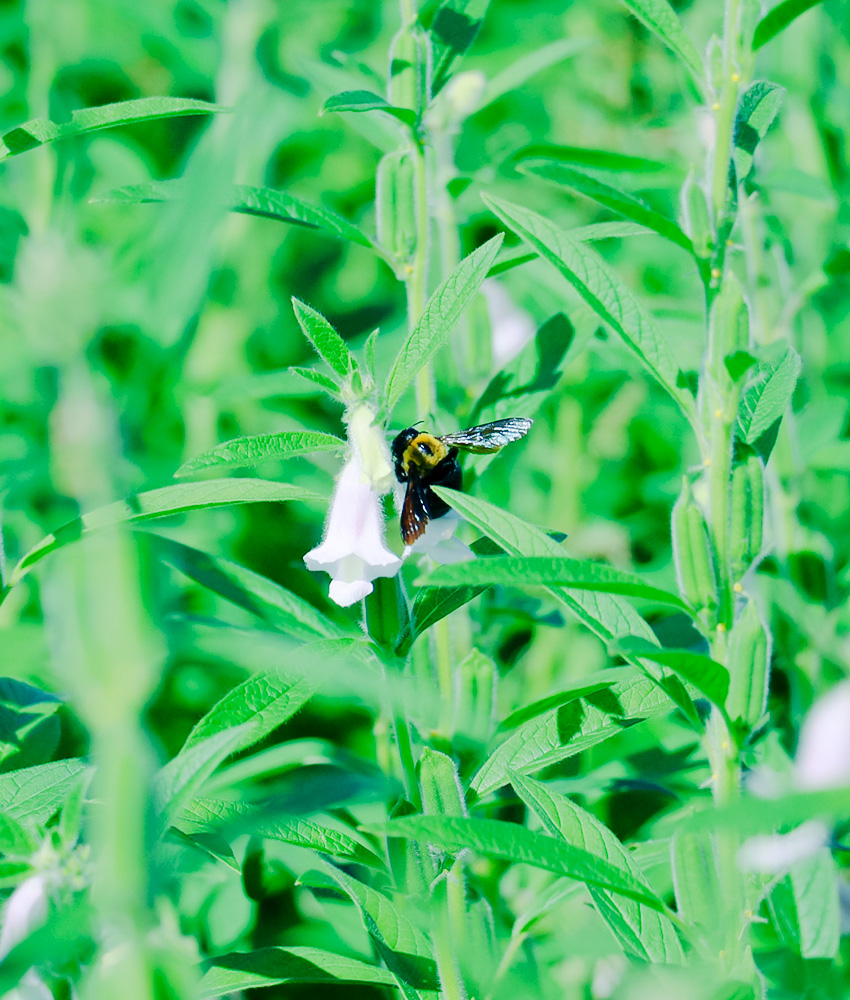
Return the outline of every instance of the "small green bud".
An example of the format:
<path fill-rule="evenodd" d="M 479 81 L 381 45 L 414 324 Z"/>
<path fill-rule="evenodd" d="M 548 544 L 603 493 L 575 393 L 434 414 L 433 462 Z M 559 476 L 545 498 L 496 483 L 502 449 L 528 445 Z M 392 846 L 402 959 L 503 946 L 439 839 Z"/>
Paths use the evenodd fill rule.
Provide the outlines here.
<path fill-rule="evenodd" d="M 749 333 L 748 312 L 739 282 L 733 273 L 727 269 L 719 291 L 712 305 L 709 324 L 709 343 L 707 357 L 708 370 L 717 385 L 725 385 L 729 380 L 729 374 L 725 364 L 726 357 L 740 351 L 746 351 L 749 345 Z"/>

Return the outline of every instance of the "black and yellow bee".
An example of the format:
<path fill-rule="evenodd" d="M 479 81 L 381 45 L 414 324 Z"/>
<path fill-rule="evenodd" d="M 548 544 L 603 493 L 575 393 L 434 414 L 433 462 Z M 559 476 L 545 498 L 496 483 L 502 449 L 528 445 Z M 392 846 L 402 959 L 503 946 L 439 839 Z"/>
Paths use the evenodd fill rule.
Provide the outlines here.
<path fill-rule="evenodd" d="M 398 481 L 407 485 L 400 521 L 402 537 L 405 545 L 410 545 L 423 534 L 429 521 L 444 516 L 451 508 L 430 488 L 436 485 L 458 490 L 462 487 L 462 472 L 458 457 L 458 449 L 484 454 L 497 452 L 504 446 L 520 439 L 527 434 L 533 422 L 530 418 L 511 417 L 442 436 L 435 436 L 412 427 L 407 428 L 397 435 L 392 444 L 395 472 Z"/>

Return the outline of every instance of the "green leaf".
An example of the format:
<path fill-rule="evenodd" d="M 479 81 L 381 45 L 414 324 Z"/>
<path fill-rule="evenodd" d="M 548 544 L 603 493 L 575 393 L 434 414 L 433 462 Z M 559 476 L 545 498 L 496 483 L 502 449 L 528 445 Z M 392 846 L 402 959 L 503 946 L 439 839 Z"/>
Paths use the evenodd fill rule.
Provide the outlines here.
<path fill-rule="evenodd" d="M 162 560 L 203 586 L 289 635 L 307 641 L 318 638 L 338 638 L 343 632 L 305 600 L 271 580 L 228 560 L 210 555 L 171 539 L 151 534 L 150 538 Z"/>
<path fill-rule="evenodd" d="M 312 389 L 309 391 L 323 390 L 337 400 L 340 399 L 339 388 L 337 384 L 334 380 L 320 372 L 313 369 L 295 366 L 291 366 L 284 374 L 287 375 L 291 374 L 311 384 Z"/>
<path fill-rule="evenodd" d="M 677 595 L 647 584 L 640 576 L 592 561 L 560 557 L 547 558 L 543 557 L 489 557 L 438 567 L 421 583 L 426 586 L 439 587 L 501 585 L 516 586 L 553 585 L 569 587 L 574 589 L 619 594 L 674 606 L 696 618 L 696 613 Z"/>
<path fill-rule="evenodd" d="M 292 303 L 296 318 L 305 336 L 329 367 L 345 382 L 357 369 L 357 364 L 346 343 L 326 319 L 319 313 L 293 297 Z"/>
<path fill-rule="evenodd" d="M 784 95 L 784 89 L 777 85 L 763 81 L 758 81 L 750 86 L 741 98 L 736 114 L 733 157 L 737 182 L 742 182 L 751 170 L 756 147 L 765 136 L 779 111 Z"/>
<path fill-rule="evenodd" d="M 375 250 L 375 244 L 355 226 L 336 213 L 322 206 L 314 206 L 285 192 L 269 187 L 246 185 L 234 185 L 229 201 L 229 208 L 235 212 L 319 230 L 332 236 Z M 163 202 L 173 200 L 184 195 L 186 188 L 184 181 L 180 178 L 121 187 L 91 200 L 96 203 L 111 202 L 134 204 Z"/>
<path fill-rule="evenodd" d="M 566 277 L 593 310 L 614 329 L 679 405 L 692 424 L 696 424 L 696 412 L 693 396 L 680 386 L 682 373 L 647 310 L 595 251 L 558 228 L 551 221 L 532 211 L 484 194 L 483 198 L 496 215 L 538 253 Z"/>
<path fill-rule="evenodd" d="M 723 709 L 728 695 L 730 680 L 729 672 L 723 665 L 705 655 L 685 650 L 662 650 L 641 640 L 631 641 L 627 639 L 620 642 L 621 648 L 669 668 L 691 684 L 715 705 Z"/>
<path fill-rule="evenodd" d="M 398 655 L 405 656 L 416 638 L 433 625 L 472 600 L 486 589 L 485 585 L 478 587 L 457 586 L 451 589 L 447 588 L 426 586 L 418 588 L 411 611 L 409 624 L 400 637 L 396 650 Z"/>
<path fill-rule="evenodd" d="M 338 869 L 328 866 L 331 877 L 359 909 L 366 929 L 372 938 L 379 955 L 392 973 L 404 995 L 411 1000 L 418 998 L 417 990 L 434 990 L 439 988 L 436 964 L 428 940 L 415 924 L 388 897 Z"/>
<path fill-rule="evenodd" d="M 67 123 L 59 124 L 46 119 L 34 119 L 5 132 L 0 138 L 0 159 L 26 151 L 56 140 L 135 122 L 179 116 L 209 114 L 229 110 L 222 107 L 199 100 L 165 97 L 149 97 L 122 102 L 75 110 Z"/>
<path fill-rule="evenodd" d="M 175 821 L 176 826 L 190 834 L 205 830 L 222 828 L 229 838 L 233 839 L 245 833 L 333 856 L 347 863 L 365 865 L 372 868 L 385 869 L 384 862 L 374 852 L 347 833 L 302 817 L 271 817 L 243 802 L 202 797 L 192 800 Z"/>
<path fill-rule="evenodd" d="M 443 0 L 436 12 L 429 27 L 433 50 L 433 77 L 432 92 L 435 96 L 450 78 L 454 63 L 463 56 L 473 43 L 489 4 L 489 0 Z"/>
<path fill-rule="evenodd" d="M 672 221 L 635 196 L 620 191 L 584 173 L 557 161 L 542 159 L 529 159 L 518 165 L 520 172 L 541 178 L 554 184 L 570 188 L 628 219 L 655 232 L 694 255 L 694 247 L 689 237 Z"/>
<path fill-rule="evenodd" d="M 509 782 L 511 772 L 531 773 L 575 755 L 620 733 L 625 729 L 671 707 L 669 696 L 650 678 L 639 675 L 629 677 L 609 687 L 595 691 L 546 711 L 518 728 L 495 749 L 473 778 L 471 786 L 479 796 L 484 796 Z"/>
<path fill-rule="evenodd" d="M 126 522 L 136 522 L 194 510 L 256 502 L 273 502 L 289 500 L 309 500 L 320 502 L 325 498 L 301 487 L 258 479 L 227 478 L 168 486 L 140 493 L 85 514 L 69 522 L 52 534 L 46 536 L 21 559 L 9 579 L 9 587 L 13 586 L 39 561 L 54 550 L 77 540 L 84 534 Z"/>
<path fill-rule="evenodd" d="M 0 774 L 0 812 L 6 813 L 14 820 L 44 825 L 64 803 L 70 791 L 75 787 L 79 776 L 88 770 L 88 766 L 81 760 L 71 758 Z"/>
<path fill-rule="evenodd" d="M 802 366 L 801 358 L 793 348 L 788 348 L 779 360 L 772 364 L 760 366 L 756 373 L 754 382 L 744 393 L 739 409 L 737 430 L 738 436 L 748 444 L 753 444 L 777 421 L 781 419 L 792 397 Z"/>
<path fill-rule="evenodd" d="M 751 46 L 754 51 L 760 48 L 782 31 L 798 17 L 822 1 L 823 0 L 784 0 L 773 8 L 760 20 L 755 29 Z"/>
<path fill-rule="evenodd" d="M 529 161 L 538 160 L 577 165 L 591 170 L 635 174 L 682 173 L 677 168 L 665 162 L 604 150 L 540 143 L 526 146 L 519 150 L 511 159 L 518 167 Z"/>
<path fill-rule="evenodd" d="M 840 912 L 837 869 L 829 848 L 822 848 L 811 858 L 798 862 L 791 867 L 790 877 L 797 914 L 801 956 L 807 959 L 835 959 L 838 953 L 840 933 Z"/>
<path fill-rule="evenodd" d="M 427 842 L 450 851 L 472 850 L 485 855 L 528 864 L 637 900 L 654 910 L 664 911 L 665 905 L 648 886 L 644 885 L 628 872 L 617 868 L 609 862 L 571 844 L 506 821 L 462 817 L 410 816 L 384 823 L 381 828 L 389 837 L 403 837 Z"/>
<path fill-rule="evenodd" d="M 39 845 L 39 840 L 29 827 L 15 820 L 9 812 L 4 810 L 0 812 L 0 851 L 3 855 L 21 858 L 28 858 L 35 852 Z"/>
<path fill-rule="evenodd" d="M 449 277 L 440 284 L 427 303 L 425 309 L 396 356 L 386 384 L 386 404 L 388 412 L 392 410 L 417 374 L 446 342 L 463 312 L 474 298 L 494 261 L 503 240 L 501 232 L 462 260 Z"/>
<path fill-rule="evenodd" d="M 175 473 L 175 477 L 183 477 L 202 470 L 224 466 L 249 466 L 258 464 L 270 458 L 286 458 L 323 451 L 339 450 L 345 448 L 347 442 L 333 435 L 325 433 L 293 431 L 261 434 L 234 439 L 223 443 L 182 464 Z"/>
<path fill-rule="evenodd" d="M 630 853 L 610 830 L 595 817 L 572 802 L 567 796 L 551 791 L 547 786 L 528 777 L 513 775 L 510 783 L 527 806 L 536 812 L 549 832 L 628 873 L 646 888 L 651 889 L 648 881 Z M 590 892 L 597 909 L 611 928 L 629 957 L 642 961 L 669 964 L 683 962 L 684 954 L 674 927 L 667 917 L 635 901 L 592 886 Z"/>
<path fill-rule="evenodd" d="M 685 32 L 675 11 L 666 0 L 622 0 L 626 7 L 666 46 L 680 59 L 690 72 L 699 90 L 703 88 L 703 68 L 701 59 L 690 38 Z"/>
<path fill-rule="evenodd" d="M 267 947 L 248 952 L 234 952 L 218 956 L 205 962 L 205 972 L 199 984 L 197 994 L 200 1000 L 214 1000 L 221 996 L 248 989 L 285 984 L 357 984 L 394 985 L 395 980 L 389 971 L 331 951 L 308 947 Z"/>
<path fill-rule="evenodd" d="M 493 76 L 486 84 L 483 96 L 478 106 L 477 110 L 487 106 L 505 94 L 520 87 L 529 79 L 538 73 L 571 57 L 582 51 L 592 44 L 591 39 L 580 39 L 562 38 L 527 53 Z"/>
<path fill-rule="evenodd" d="M 457 491 L 434 486 L 434 491 L 469 521 L 488 536 L 510 555 L 540 558 L 563 558 L 564 550 L 542 530 L 523 521 L 514 515 L 482 500 Z M 616 595 L 576 588 L 550 587 L 550 591 L 554 597 L 606 643 L 618 636 L 635 634 L 651 642 L 655 639 L 650 628 L 629 602 Z"/>
<path fill-rule="evenodd" d="M 158 812 L 162 814 L 162 824 L 167 827 L 172 816 L 197 793 L 203 783 L 226 758 L 240 749 L 243 744 L 248 745 L 252 742 L 252 723 L 246 723 L 231 729 L 215 732 L 203 741 L 197 741 L 190 747 L 184 746 L 180 753 L 158 771 L 152 783 L 152 796 Z"/>
<path fill-rule="evenodd" d="M 409 126 L 413 126 L 416 121 L 416 115 L 412 110 L 391 105 L 383 98 L 373 92 L 362 90 L 343 92 L 332 96 L 325 101 L 320 114 L 328 112 L 358 112 L 379 111 L 389 115 Z"/>

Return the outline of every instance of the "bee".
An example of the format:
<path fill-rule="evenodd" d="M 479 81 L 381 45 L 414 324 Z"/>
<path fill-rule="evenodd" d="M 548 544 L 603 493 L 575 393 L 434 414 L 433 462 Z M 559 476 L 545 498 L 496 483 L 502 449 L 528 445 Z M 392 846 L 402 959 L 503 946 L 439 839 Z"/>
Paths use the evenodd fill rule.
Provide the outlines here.
<path fill-rule="evenodd" d="M 462 472 L 458 457 L 459 449 L 481 454 L 495 453 L 504 446 L 520 439 L 528 433 L 534 421 L 523 417 L 511 417 L 442 436 L 436 436 L 410 426 L 397 435 L 392 444 L 395 474 L 398 481 L 407 485 L 400 521 L 402 538 L 405 545 L 412 545 L 424 532 L 429 521 L 443 516 L 451 509 L 430 487 L 437 486 L 458 490 L 462 488 Z"/>

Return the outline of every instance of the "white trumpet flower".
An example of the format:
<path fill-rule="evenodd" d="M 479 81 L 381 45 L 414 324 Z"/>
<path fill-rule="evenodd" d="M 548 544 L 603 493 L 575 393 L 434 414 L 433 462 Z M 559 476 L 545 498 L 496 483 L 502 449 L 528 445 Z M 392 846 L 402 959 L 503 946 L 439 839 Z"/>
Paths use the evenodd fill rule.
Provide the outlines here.
<path fill-rule="evenodd" d="M 327 572 L 331 577 L 329 596 L 339 606 L 350 606 L 372 592 L 374 578 L 395 576 L 402 563 L 402 559 L 386 547 L 384 536 L 384 517 L 379 494 L 388 490 L 392 477 L 392 467 L 386 442 L 380 429 L 372 422 L 374 415 L 368 407 L 362 406 L 354 410 L 348 421 L 351 452 L 338 480 L 326 524 L 323 542 L 303 556 L 309 570 Z"/>

